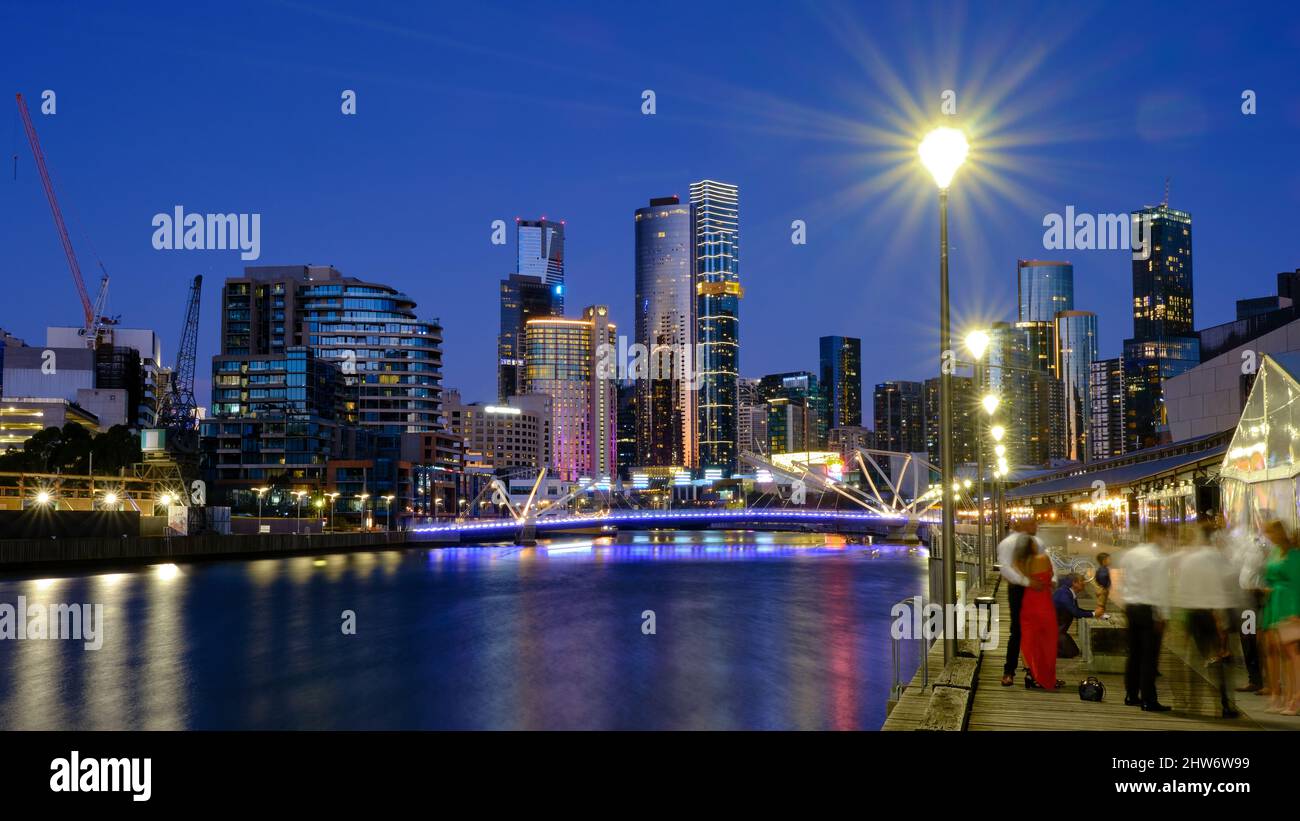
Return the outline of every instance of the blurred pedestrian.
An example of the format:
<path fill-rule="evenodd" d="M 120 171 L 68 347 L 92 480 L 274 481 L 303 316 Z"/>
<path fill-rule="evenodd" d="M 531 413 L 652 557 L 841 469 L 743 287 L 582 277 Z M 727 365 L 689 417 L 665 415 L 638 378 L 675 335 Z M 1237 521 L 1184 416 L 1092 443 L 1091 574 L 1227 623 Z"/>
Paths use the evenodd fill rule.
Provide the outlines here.
<path fill-rule="evenodd" d="M 1265 524 L 1264 534 L 1275 547 L 1263 570 L 1263 583 L 1267 594 L 1261 619 L 1264 635 L 1268 680 L 1267 686 L 1271 699 L 1269 711 L 1294 716 L 1300 713 L 1300 550 L 1284 524 L 1276 519 Z"/>
<path fill-rule="evenodd" d="M 1146 540 L 1128 551 L 1120 558 L 1118 565 L 1123 574 L 1119 595 L 1124 603 L 1127 621 L 1128 651 L 1125 674 L 1126 706 L 1140 706 L 1144 711 L 1163 712 L 1173 708 L 1159 702 L 1156 686 L 1157 665 L 1161 642 L 1162 624 L 1167 616 L 1168 600 L 1168 567 L 1164 555 L 1168 532 L 1164 525 L 1158 522 L 1149 522 Z"/>
<path fill-rule="evenodd" d="M 1026 590 L 1042 584 L 1024 574 L 1017 566 L 1015 559 L 1018 546 L 1030 544 L 1036 552 L 1042 547 L 1035 537 L 1037 526 L 1033 518 L 1012 521 L 1010 533 L 997 545 L 999 572 L 1007 586 L 1010 615 L 1010 630 L 1001 686 L 1012 686 L 1021 653 L 1021 608 Z"/>
<path fill-rule="evenodd" d="M 1238 602 L 1236 574 L 1232 565 L 1216 543 L 1217 527 L 1212 520 L 1203 525 L 1201 543 L 1192 547 L 1178 558 L 1175 571 L 1171 573 L 1171 605 L 1185 611 L 1187 630 L 1205 661 L 1217 677 L 1222 718 L 1235 718 L 1239 716 L 1228 687 L 1230 658 L 1225 651 L 1227 627 L 1233 611 Z"/>
<path fill-rule="evenodd" d="M 1058 629 L 1057 642 L 1057 658 L 1074 658 L 1080 656 L 1081 650 L 1069 632 L 1075 619 L 1090 618 L 1099 618 L 1103 611 L 1100 607 L 1094 610 L 1086 610 L 1079 605 L 1077 598 L 1079 593 L 1083 592 L 1085 585 L 1084 577 L 1077 575 L 1068 574 L 1059 577 L 1057 587 L 1052 596 Z"/>

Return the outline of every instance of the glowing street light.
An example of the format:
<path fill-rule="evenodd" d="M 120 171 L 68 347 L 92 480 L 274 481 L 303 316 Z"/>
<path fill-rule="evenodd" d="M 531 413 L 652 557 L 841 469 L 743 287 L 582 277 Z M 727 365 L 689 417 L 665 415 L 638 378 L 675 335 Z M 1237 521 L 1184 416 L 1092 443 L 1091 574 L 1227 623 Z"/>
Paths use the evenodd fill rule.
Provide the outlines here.
<path fill-rule="evenodd" d="M 986 413 L 991 416 L 995 413 L 1000 404 L 1000 398 L 998 394 L 994 393 L 990 393 L 981 398 L 981 404 Z"/>
<path fill-rule="evenodd" d="M 259 534 L 261 530 L 262 507 L 264 495 L 271 488 L 267 487 L 252 488 L 257 493 L 258 501 L 258 516 Z"/>
<path fill-rule="evenodd" d="M 934 129 L 923 139 L 918 150 L 922 162 L 932 176 L 938 188 L 942 190 L 948 189 L 956 172 L 965 161 L 969 152 L 969 145 L 963 132 L 958 129 L 950 127 L 940 127 Z"/>
<path fill-rule="evenodd" d="M 1005 457 L 1006 451 L 1006 447 L 1000 443 L 995 446 L 994 452 L 996 456 L 1000 459 Z"/>
<path fill-rule="evenodd" d="M 307 491 L 296 491 L 292 494 L 297 498 L 297 508 L 296 533 L 300 534 L 301 532 L 302 512 L 301 511 L 303 498 L 307 495 Z"/>
<path fill-rule="evenodd" d="M 1004 438 L 1005 432 L 1005 428 L 1001 425 L 995 425 L 991 428 L 990 433 L 995 442 L 999 442 Z"/>
<path fill-rule="evenodd" d="M 37 505 L 44 507 L 52 502 L 53 498 L 49 492 L 42 490 L 43 491 L 38 491 L 34 498 Z"/>
<path fill-rule="evenodd" d="M 386 495 L 381 497 L 386 502 L 386 530 L 391 532 L 391 504 L 395 497 L 394 495 Z"/>
<path fill-rule="evenodd" d="M 983 430 L 987 420 L 977 415 L 976 422 L 976 473 L 977 482 L 976 495 L 978 571 L 982 580 L 985 574 L 985 556 L 986 550 L 984 510 L 984 488 L 986 469 L 983 436 Z M 983 367 L 984 363 L 983 357 L 991 341 L 989 335 L 986 331 L 978 329 L 968 333 L 965 339 L 965 343 L 973 358 L 974 384 L 981 387 L 984 383 Z M 988 405 L 989 396 L 985 396 L 983 403 L 990 418 L 993 412 Z M 995 402 L 997 396 L 990 394 Z"/>
<path fill-rule="evenodd" d="M 949 290 L 948 189 L 957 170 L 965 160 L 969 150 L 966 138 L 959 130 L 947 126 L 933 129 L 922 141 L 918 149 L 921 161 L 930 173 L 939 189 L 940 223 L 940 317 L 939 340 L 940 357 L 947 356 L 951 348 L 950 295 Z M 951 373 L 945 367 L 940 374 L 940 395 L 941 415 L 940 426 L 942 486 L 945 490 L 952 484 L 954 476 Z M 956 606 L 955 517 L 954 500 L 948 497 L 942 504 L 942 524 L 944 587 L 944 605 Z M 954 636 L 944 635 L 944 659 L 946 664 L 956 656 L 956 640 Z"/>
<path fill-rule="evenodd" d="M 975 330 L 966 335 L 965 342 L 966 346 L 976 361 L 981 360 L 990 342 L 990 337 L 984 330 Z"/>
<path fill-rule="evenodd" d="M 103 497 L 103 505 L 104 509 L 112 510 L 116 510 L 118 501 L 118 497 L 116 493 L 108 490 Z"/>

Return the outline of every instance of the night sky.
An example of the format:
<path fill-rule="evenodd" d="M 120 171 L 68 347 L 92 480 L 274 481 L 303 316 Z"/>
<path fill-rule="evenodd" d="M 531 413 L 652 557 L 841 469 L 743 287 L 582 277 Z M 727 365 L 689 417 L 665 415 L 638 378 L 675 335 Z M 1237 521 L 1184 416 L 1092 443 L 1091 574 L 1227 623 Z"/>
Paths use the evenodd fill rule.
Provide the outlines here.
<path fill-rule="evenodd" d="M 1038 4 L 624 3 L 445 3 L 417 9 L 370 3 L 0 3 L 7 147 L 0 191 L 1 328 L 41 345 L 46 324 L 78 324 L 80 308 L 14 105 L 13 92 L 27 96 L 93 297 L 100 258 L 112 277 L 109 308 L 127 326 L 157 329 L 171 364 L 190 278 L 205 274 L 197 397 L 207 404 L 210 361 L 218 339 L 220 282 L 249 264 L 333 264 L 345 273 L 401 287 L 444 325 L 444 383 L 473 400 L 494 399 L 498 280 L 514 269 L 514 217 L 567 219 L 568 305 L 609 304 L 622 331 L 632 332 L 633 212 L 655 196 L 686 194 L 690 181 L 708 177 L 741 186 L 741 371 L 745 376 L 816 367 L 820 334 L 862 337 L 865 393 L 884 379 L 921 379 L 937 374 L 937 199 L 913 155 L 926 124 L 959 124 L 972 132 L 973 162 L 959 173 L 952 191 L 954 309 L 956 326 L 1013 317 L 1016 258 L 1068 258 L 1076 267 L 1076 308 L 1098 312 L 1101 356 L 1115 356 L 1132 328 L 1130 258 L 1125 251 L 1054 252 L 1043 249 L 1043 216 L 1053 212 L 1123 213 L 1160 200 L 1171 177 L 1170 205 L 1193 213 L 1196 327 L 1231 320 L 1236 299 L 1273 293 L 1275 273 L 1300 267 L 1300 14 L 1287 4 L 1250 4 L 1250 9 L 1207 3 Z M 186 211 L 261 213 L 261 259 L 245 264 L 235 251 L 156 251 L 151 244 L 153 214 Z M 489 243 L 494 219 L 511 224 L 509 245 Z M 339 112 L 344 88 L 358 92 L 357 116 Z M 57 91 L 57 114 L 38 113 L 43 89 Z M 806 220 L 808 244 L 792 245 L 790 223 Z M 944 89 L 956 91 L 957 116 L 939 112 Z M 657 114 L 641 114 L 644 89 L 655 90 Z M 1240 111 L 1245 88 L 1258 96 L 1255 116 Z"/>

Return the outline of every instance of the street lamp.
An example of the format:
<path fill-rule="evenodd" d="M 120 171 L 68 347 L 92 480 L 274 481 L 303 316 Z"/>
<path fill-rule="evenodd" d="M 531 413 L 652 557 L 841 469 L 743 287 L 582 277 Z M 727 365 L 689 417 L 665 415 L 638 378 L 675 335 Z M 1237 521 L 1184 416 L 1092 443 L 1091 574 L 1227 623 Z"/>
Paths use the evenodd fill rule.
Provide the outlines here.
<path fill-rule="evenodd" d="M 977 414 L 976 424 L 977 516 L 978 571 L 981 587 L 985 580 L 985 557 L 984 486 L 985 472 L 983 440 L 985 420 Z M 988 333 L 982 330 L 976 330 L 966 334 L 965 345 L 972 355 L 974 371 L 974 384 L 977 390 L 984 385 L 983 368 L 983 357 L 991 341 Z M 983 404 L 987 411 L 987 401 L 991 395 L 996 402 L 996 395 L 991 394 L 984 397 Z"/>
<path fill-rule="evenodd" d="M 102 509 L 111 510 L 116 510 L 118 501 L 117 493 L 108 490 L 103 497 Z"/>
<path fill-rule="evenodd" d="M 368 524 L 369 520 L 368 513 L 368 503 L 367 501 L 370 496 L 367 491 L 360 494 L 356 497 L 362 502 L 362 520 L 364 529 L 368 529 Z"/>
<path fill-rule="evenodd" d="M 258 499 L 258 518 L 259 534 L 261 527 L 263 495 L 271 489 L 267 487 L 252 488 L 257 493 Z"/>
<path fill-rule="evenodd" d="M 307 495 L 307 491 L 296 491 L 292 494 L 297 498 L 297 510 L 296 533 L 301 535 L 301 527 L 302 517 L 301 510 L 303 498 Z"/>
<path fill-rule="evenodd" d="M 940 219 L 940 335 L 939 344 L 941 361 L 948 357 L 951 343 L 948 258 L 949 254 L 948 231 L 948 189 L 956 172 L 965 160 L 969 150 L 966 138 L 960 130 L 949 127 L 940 127 L 931 131 L 923 140 L 918 149 L 921 161 L 932 176 L 939 191 Z M 950 368 L 942 367 L 940 379 L 941 424 L 940 428 L 942 485 L 943 489 L 942 532 L 944 583 L 944 605 L 956 605 L 956 555 L 954 516 L 955 501 L 951 489 L 953 477 L 952 430 L 952 389 Z M 956 638 L 945 631 L 944 644 L 945 665 L 955 657 Z"/>
<path fill-rule="evenodd" d="M 333 492 L 325 494 L 330 500 L 329 519 L 328 525 L 331 531 L 333 531 L 333 523 L 332 523 L 335 506 L 335 501 L 340 494 L 337 492 Z"/>
<path fill-rule="evenodd" d="M 386 531 L 391 531 L 391 504 L 395 496 L 391 495 L 386 495 L 382 497 L 386 503 Z"/>

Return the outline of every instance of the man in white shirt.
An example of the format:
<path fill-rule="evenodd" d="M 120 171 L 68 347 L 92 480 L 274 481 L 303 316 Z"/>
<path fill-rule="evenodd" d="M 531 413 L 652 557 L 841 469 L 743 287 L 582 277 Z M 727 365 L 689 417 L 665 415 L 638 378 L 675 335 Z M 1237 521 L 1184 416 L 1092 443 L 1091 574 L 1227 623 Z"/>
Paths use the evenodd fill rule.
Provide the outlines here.
<path fill-rule="evenodd" d="M 1163 552 L 1166 530 L 1162 523 L 1152 522 L 1147 524 L 1147 541 L 1127 551 L 1118 562 L 1122 572 L 1119 596 L 1125 604 L 1125 612 L 1128 623 L 1128 655 L 1125 672 L 1126 706 L 1140 706 L 1144 711 L 1163 712 L 1173 708 L 1158 702 L 1156 687 L 1156 673 L 1163 625 L 1169 606 L 1169 567 Z"/>
<path fill-rule="evenodd" d="M 1026 538 L 1032 540 L 1038 553 L 1044 550 L 1036 535 L 1037 527 L 1035 518 L 1015 520 L 1011 526 L 1011 532 L 996 546 L 1000 574 L 1007 586 L 1011 624 L 1001 686 L 1013 686 L 1016 669 L 1019 663 L 1021 637 L 1020 612 L 1026 587 L 1041 588 L 1041 583 L 1024 575 L 1013 563 L 1017 546 Z"/>
<path fill-rule="evenodd" d="M 1223 718 L 1235 718 L 1239 716 L 1231 697 L 1228 685 L 1227 623 L 1240 601 L 1237 572 L 1216 543 L 1218 536 L 1217 524 L 1211 519 L 1202 526 L 1203 544 L 1188 550 L 1171 563 L 1171 603 L 1175 607 L 1186 611 L 1188 633 L 1211 669 L 1217 675 Z"/>

